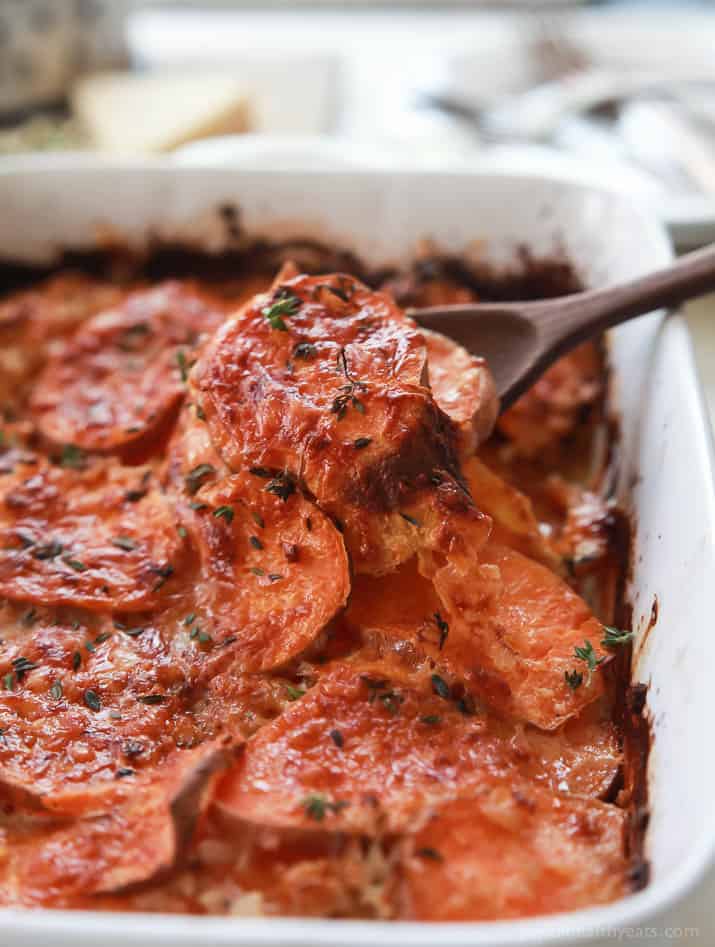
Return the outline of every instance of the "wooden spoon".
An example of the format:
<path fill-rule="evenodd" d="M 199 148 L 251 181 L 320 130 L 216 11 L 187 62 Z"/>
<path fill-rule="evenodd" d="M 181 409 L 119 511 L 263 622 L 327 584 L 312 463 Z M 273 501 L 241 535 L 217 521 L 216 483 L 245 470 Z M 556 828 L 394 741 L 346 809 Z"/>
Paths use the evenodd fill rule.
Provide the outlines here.
<path fill-rule="evenodd" d="M 602 289 L 587 291 L 542 301 L 509 303 L 461 304 L 407 310 L 420 326 L 445 334 L 475 355 L 484 357 L 494 377 L 503 411 L 525 392 L 554 361 L 577 345 L 609 328 L 662 307 L 670 307 L 715 290 L 715 244 L 681 257 L 668 267 L 631 281 Z"/>

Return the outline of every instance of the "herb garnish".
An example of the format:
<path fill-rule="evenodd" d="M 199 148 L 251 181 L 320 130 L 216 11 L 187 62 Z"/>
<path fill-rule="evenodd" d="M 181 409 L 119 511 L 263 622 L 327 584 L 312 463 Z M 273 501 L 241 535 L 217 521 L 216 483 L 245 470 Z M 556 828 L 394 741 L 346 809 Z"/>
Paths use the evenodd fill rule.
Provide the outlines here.
<path fill-rule="evenodd" d="M 36 560 L 49 560 L 55 558 L 61 554 L 64 548 L 62 544 L 56 541 L 51 542 L 34 548 L 32 555 Z"/>
<path fill-rule="evenodd" d="M 72 658 L 72 666 L 74 671 L 78 670 L 81 664 L 82 660 L 82 654 L 78 651 L 74 651 Z"/>
<path fill-rule="evenodd" d="M 53 682 L 50 689 L 50 693 L 53 699 L 58 700 L 62 699 L 63 695 L 63 689 L 61 681 L 58 679 Z"/>
<path fill-rule="evenodd" d="M 177 351 L 176 358 L 180 373 L 181 381 L 185 383 L 187 381 L 188 377 L 189 366 L 188 366 L 185 353 L 182 348 Z"/>
<path fill-rule="evenodd" d="M 590 641 L 585 640 L 583 646 L 578 646 L 574 648 L 574 654 L 576 658 L 582 661 L 586 664 L 587 668 L 586 687 L 590 684 L 594 670 L 606 660 L 605 656 L 598 659 Z"/>
<path fill-rule="evenodd" d="M 251 514 L 252 517 L 257 526 L 262 529 L 265 527 L 265 522 L 261 515 L 254 511 L 252 511 Z"/>
<path fill-rule="evenodd" d="M 421 527 L 419 521 L 410 515 L 405 513 L 400 512 L 400 516 L 406 521 L 412 525 L 416 527 Z"/>
<path fill-rule="evenodd" d="M 206 463 L 202 463 L 193 468 L 186 476 L 185 481 L 186 487 L 190 494 L 195 494 L 207 476 L 215 474 L 215 469 L 213 465 Z"/>
<path fill-rule="evenodd" d="M 258 466 L 253 466 L 249 468 L 249 473 L 254 476 L 264 479 L 272 479 L 274 475 L 272 471 L 266 468 Z"/>
<path fill-rule="evenodd" d="M 138 701 L 148 705 L 157 705 L 165 702 L 169 698 L 165 695 L 161 694 L 150 694 L 146 695 L 137 696 Z"/>
<path fill-rule="evenodd" d="M 21 656 L 11 661 L 18 682 L 22 681 L 27 673 L 32 670 L 37 668 L 38 664 Z"/>
<path fill-rule="evenodd" d="M 568 672 L 564 672 L 564 678 L 566 683 L 571 690 L 576 690 L 583 682 L 583 674 L 575 670 Z"/>
<path fill-rule="evenodd" d="M 112 537 L 111 541 L 114 546 L 126 551 L 132 551 L 137 548 L 137 544 L 135 540 L 127 536 L 118 536 Z"/>
<path fill-rule="evenodd" d="M 368 437 L 358 437 L 354 442 L 354 447 L 358 450 L 366 448 L 372 442 L 372 438 Z"/>
<path fill-rule="evenodd" d="M 449 631 L 449 624 L 444 620 L 439 611 L 436 611 L 433 616 L 440 635 L 438 645 L 439 650 L 441 651 L 447 639 Z"/>
<path fill-rule="evenodd" d="M 603 625 L 604 632 L 604 636 L 601 641 L 602 646 L 612 649 L 629 643 L 634 638 L 634 631 L 623 630 L 607 625 Z"/>
<path fill-rule="evenodd" d="M 63 556 L 62 561 L 73 570 L 78 572 L 82 572 L 87 571 L 87 566 L 82 562 L 69 556 Z"/>
<path fill-rule="evenodd" d="M 446 700 L 450 700 L 450 687 L 438 674 L 432 674 L 431 678 L 432 688 L 435 694 Z"/>
<path fill-rule="evenodd" d="M 338 748 L 342 749 L 344 745 L 344 739 L 342 734 L 339 730 L 335 729 L 330 731 L 330 737 L 333 742 Z"/>
<path fill-rule="evenodd" d="M 420 718 L 421 722 L 427 725 L 434 726 L 438 726 L 441 722 L 441 717 L 437 715 L 425 715 Z"/>
<path fill-rule="evenodd" d="M 295 486 L 292 480 L 288 474 L 283 473 L 276 476 L 266 487 L 266 491 L 279 497 L 285 502 L 295 490 Z"/>
<path fill-rule="evenodd" d="M 364 391 L 368 388 L 366 384 L 352 377 L 348 367 L 345 349 L 341 346 L 337 361 L 337 369 L 342 372 L 347 382 L 337 390 L 341 393 L 336 396 L 329 411 L 337 415 L 338 420 L 342 419 L 345 415 L 349 406 L 351 406 L 364 415 L 366 409 L 354 392 L 359 391 Z"/>
<path fill-rule="evenodd" d="M 60 463 L 62 467 L 76 469 L 82 469 L 86 463 L 86 455 L 80 448 L 72 444 L 67 444 L 62 447 L 60 458 Z"/>
<path fill-rule="evenodd" d="M 288 328 L 282 317 L 285 316 L 292 316 L 296 314 L 301 304 L 301 300 L 297 297 L 284 290 L 279 290 L 279 295 L 272 304 L 263 308 L 262 313 L 271 325 L 271 328 L 286 332 Z"/>
<path fill-rule="evenodd" d="M 285 686 L 287 696 L 290 701 L 294 701 L 299 699 L 307 693 L 304 689 L 290 685 Z"/>
<path fill-rule="evenodd" d="M 232 523 L 234 516 L 234 509 L 230 506 L 226 505 L 222 505 L 213 510 L 212 515 L 218 519 L 224 519 L 228 523 Z"/>
<path fill-rule="evenodd" d="M 294 347 L 293 354 L 294 358 L 304 359 L 308 359 L 316 354 L 317 354 L 317 349 L 314 344 L 307 342 L 301 342 Z"/>
<path fill-rule="evenodd" d="M 84 692 L 84 701 L 87 707 L 97 713 L 101 708 L 101 700 L 95 691 L 89 689 Z"/>
<path fill-rule="evenodd" d="M 444 861 L 443 856 L 436 849 L 429 847 L 423 847 L 415 851 L 415 855 L 435 861 Z"/>
<path fill-rule="evenodd" d="M 114 777 L 118 779 L 133 775 L 135 771 L 133 769 L 126 767 L 122 767 L 117 770 Z"/>
<path fill-rule="evenodd" d="M 337 813 L 350 804 L 345 801 L 330 801 L 323 796 L 318 794 L 312 794 L 302 799 L 301 804 L 305 810 L 307 816 L 317 821 L 322 821 L 328 812 Z"/>
<path fill-rule="evenodd" d="M 15 678 L 14 673 L 10 672 L 4 675 L 2 680 L 4 689 L 12 691 L 14 690 L 14 684 Z"/>

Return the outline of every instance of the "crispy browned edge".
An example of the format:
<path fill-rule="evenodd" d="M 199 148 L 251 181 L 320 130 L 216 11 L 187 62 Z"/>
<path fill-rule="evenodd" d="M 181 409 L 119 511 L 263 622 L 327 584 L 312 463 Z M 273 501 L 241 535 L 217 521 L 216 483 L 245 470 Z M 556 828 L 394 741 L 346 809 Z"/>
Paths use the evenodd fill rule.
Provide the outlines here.
<path fill-rule="evenodd" d="M 140 252 L 115 239 L 111 245 L 79 248 L 58 248 L 52 261 L 41 265 L 0 257 L 0 298 L 13 291 L 24 289 L 65 268 L 117 282 L 187 278 L 218 284 L 259 272 L 272 276 L 284 260 L 292 259 L 306 272 L 348 271 L 373 287 L 389 279 L 399 279 L 404 272 L 392 266 L 369 267 L 356 255 L 347 249 L 328 246 L 317 240 L 298 237 L 278 242 L 254 238 L 242 228 L 240 208 L 227 202 L 215 210 L 222 223 L 226 242 L 221 252 L 210 252 L 188 242 L 173 242 L 152 237 Z M 624 767 L 608 796 L 614 802 L 621 791 L 628 800 L 625 845 L 630 868 L 629 882 L 633 891 L 646 887 L 651 869 L 644 855 L 644 840 L 649 818 L 647 766 L 653 733 L 647 707 L 647 686 L 630 682 L 633 651 L 620 648 L 612 667 L 616 685 L 615 722 L 620 729 L 624 748 Z M 553 297 L 577 291 L 582 287 L 572 265 L 561 251 L 536 259 L 526 247 L 516 247 L 513 263 L 501 269 L 436 252 L 413 263 L 412 278 L 446 277 L 456 280 L 488 300 L 511 300 Z M 603 580 L 614 583 L 614 624 L 629 629 L 633 619 L 632 608 L 625 595 L 632 568 L 632 537 L 635 525 L 623 511 L 615 510 L 610 523 L 609 560 Z M 613 483 L 620 460 L 620 423 L 614 407 L 607 402 L 609 384 L 605 384 L 600 410 L 609 430 L 609 450 L 603 474 L 604 483 Z M 606 347 L 602 346 L 604 382 L 608 380 L 609 371 Z M 656 623 L 657 604 L 648 630 Z"/>

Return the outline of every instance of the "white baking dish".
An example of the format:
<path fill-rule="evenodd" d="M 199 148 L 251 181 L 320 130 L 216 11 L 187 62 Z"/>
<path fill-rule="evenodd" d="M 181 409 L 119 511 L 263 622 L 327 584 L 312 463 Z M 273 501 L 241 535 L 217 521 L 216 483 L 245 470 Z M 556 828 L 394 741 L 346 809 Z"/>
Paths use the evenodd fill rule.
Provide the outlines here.
<path fill-rule="evenodd" d="M 50 912 L 0 912 L 0 943 L 5 947 L 37 947 L 41 945 L 163 947 L 210 945 L 371 945 L 478 945 L 611 944 L 629 928 L 648 927 L 660 912 L 686 896 L 711 866 L 715 844 L 715 756 L 710 749 L 715 722 L 712 676 L 715 665 L 715 643 L 709 606 L 714 570 L 715 505 L 712 451 L 685 327 L 680 319 L 650 315 L 616 332 L 613 337 L 614 401 L 622 420 L 623 448 L 619 490 L 636 517 L 634 568 L 630 592 L 638 632 L 643 637 L 657 595 L 660 618 L 636 657 L 635 678 L 649 684 L 648 701 L 655 734 L 649 774 L 652 815 L 646 849 L 652 863 L 652 881 L 645 890 L 610 906 L 516 923 L 427 925 L 302 920 L 251 920 Z M 268 173 L 182 168 L 166 164 L 106 166 L 83 161 L 7 164 L 0 168 L 0 256 L 43 257 L 60 245 L 93 243 L 109 227 L 138 242 L 151 232 L 216 238 L 214 207 L 228 200 L 239 204 L 247 231 L 270 236 L 313 235 L 348 246 L 373 262 L 395 261 L 409 256 L 418 240 L 431 236 L 442 248 L 463 251 L 482 239 L 481 252 L 489 257 L 511 254 L 520 242 L 541 253 L 561 244 L 589 284 L 601 284 L 632 276 L 667 262 L 671 252 L 662 228 L 619 197 L 572 184 L 491 174 Z"/>

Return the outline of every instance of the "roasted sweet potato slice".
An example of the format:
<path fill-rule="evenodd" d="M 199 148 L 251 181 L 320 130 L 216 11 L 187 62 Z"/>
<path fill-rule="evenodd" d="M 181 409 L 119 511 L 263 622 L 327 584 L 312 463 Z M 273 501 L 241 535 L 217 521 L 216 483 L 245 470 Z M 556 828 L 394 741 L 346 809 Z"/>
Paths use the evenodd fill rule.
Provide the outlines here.
<path fill-rule="evenodd" d="M 412 562 L 385 578 L 356 577 L 346 621 L 363 632 L 367 641 L 382 654 L 400 647 L 402 655 L 411 654 L 414 662 L 424 655 L 441 665 L 450 683 L 462 682 L 496 710 L 544 729 L 554 729 L 603 694 L 600 665 L 606 656 L 600 645 L 604 629 L 585 603 L 565 582 L 544 566 L 512 550 L 488 542 L 476 555 L 455 555 L 436 566 L 437 554 L 418 570 Z M 591 660 L 577 657 L 575 649 L 589 646 L 594 650 Z M 432 580 L 423 576 L 432 571 Z"/>
<path fill-rule="evenodd" d="M 514 449 L 519 455 L 532 458 L 555 446 L 575 428 L 583 414 L 592 406 L 602 391 L 602 367 L 597 347 L 590 341 L 561 358 L 499 419 L 498 430 L 511 441 Z"/>
<path fill-rule="evenodd" d="M 457 426 L 460 440 L 460 453 L 463 459 L 471 456 L 479 445 L 491 434 L 498 415 L 498 399 L 493 379 L 484 359 L 473 356 L 450 339 L 436 332 L 423 329 L 422 334 L 427 345 L 429 382 L 435 401 Z"/>
<path fill-rule="evenodd" d="M 98 463 L 79 471 L 42 462 L 15 465 L 11 473 L 0 475 L 0 594 L 13 600 L 50 605 L 64 604 L 93 609 L 112 608 L 127 611 L 146 610 L 160 601 L 179 564 L 183 543 L 172 508 L 156 488 L 149 488 L 150 472 Z M 71 462 L 76 466 L 80 461 L 73 453 Z"/>
<path fill-rule="evenodd" d="M 202 342 L 224 319 L 223 305 L 189 284 L 170 282 L 153 288 L 132 293 L 121 304 L 94 317 L 53 357 L 37 383 L 32 396 L 31 407 L 39 428 L 47 438 L 59 444 L 72 444 L 89 451 L 121 452 L 158 431 L 183 397 L 187 375 Z"/>
<path fill-rule="evenodd" d="M 308 828 L 376 834 L 407 831 L 430 804 L 497 780 L 509 784 L 528 779 L 556 788 L 603 793 L 606 773 L 612 782 L 617 768 L 618 752 L 614 735 L 605 730 L 602 750 L 593 745 L 597 725 L 554 737 L 522 731 L 477 707 L 464 688 L 452 690 L 440 675 L 425 665 L 412 670 L 388 661 L 334 664 L 313 688 L 249 741 L 239 762 L 223 778 L 216 798 L 223 811 L 252 824 L 277 827 Z"/>
<path fill-rule="evenodd" d="M 406 920 L 439 921 L 472 921 L 514 918 L 572 910 L 613 900 L 624 894 L 625 859 L 623 853 L 624 811 L 597 801 L 554 795 L 542 790 L 498 784 L 467 797 L 441 805 L 423 827 L 404 845 L 403 880 L 398 898 L 398 916 Z"/>
<path fill-rule="evenodd" d="M 22 830 L 16 831 L 10 855 L 0 869 L 0 904 L 31 906 L 77 906 L 77 898 L 88 902 L 94 894 L 124 889 L 159 877 L 170 869 L 191 838 L 197 818 L 208 802 L 207 785 L 212 773 L 224 760 L 219 746 L 207 744 L 196 749 L 178 752 L 154 776 L 152 782 L 133 792 L 129 792 L 109 811 L 96 817 L 78 819 L 23 836 Z"/>
<path fill-rule="evenodd" d="M 350 586 L 348 562 L 342 537 L 329 518 L 299 493 L 290 477 L 265 477 L 262 471 L 232 476 L 201 488 L 196 494 L 190 526 L 201 556 L 201 580 L 196 591 L 196 612 L 203 627 L 209 627 L 223 664 L 230 660 L 237 671 L 259 671 L 281 665 L 302 652 L 346 602 Z"/>
<path fill-rule="evenodd" d="M 554 729 L 603 693 L 601 665 L 610 658 L 600 647 L 603 627 L 577 593 L 546 567 L 509 548 L 489 543 L 480 552 L 478 563 L 453 560 L 441 566 L 422 555 L 421 572 L 430 575 L 451 631 L 440 658 L 444 664 L 471 684 L 500 711 L 545 729 Z"/>
<path fill-rule="evenodd" d="M 481 509 L 492 518 L 491 540 L 515 549 L 532 558 L 536 559 L 555 571 L 560 571 L 561 563 L 555 544 L 550 538 L 548 526 L 543 531 L 536 517 L 531 500 L 492 470 L 477 457 L 471 457 L 463 463 L 463 472 L 470 491 Z"/>
<path fill-rule="evenodd" d="M 340 521 L 356 572 L 386 573 L 410 556 L 419 542 L 399 514 L 417 492 L 430 484 L 437 470 L 456 477 L 456 430 L 425 385 L 426 349 L 423 336 L 386 295 L 373 292 L 347 276 L 297 277 L 278 283 L 270 294 L 256 297 L 218 331 L 192 374 L 192 398 L 207 421 L 215 447 L 233 470 L 251 466 L 288 474 L 302 481 L 321 507 Z"/>

